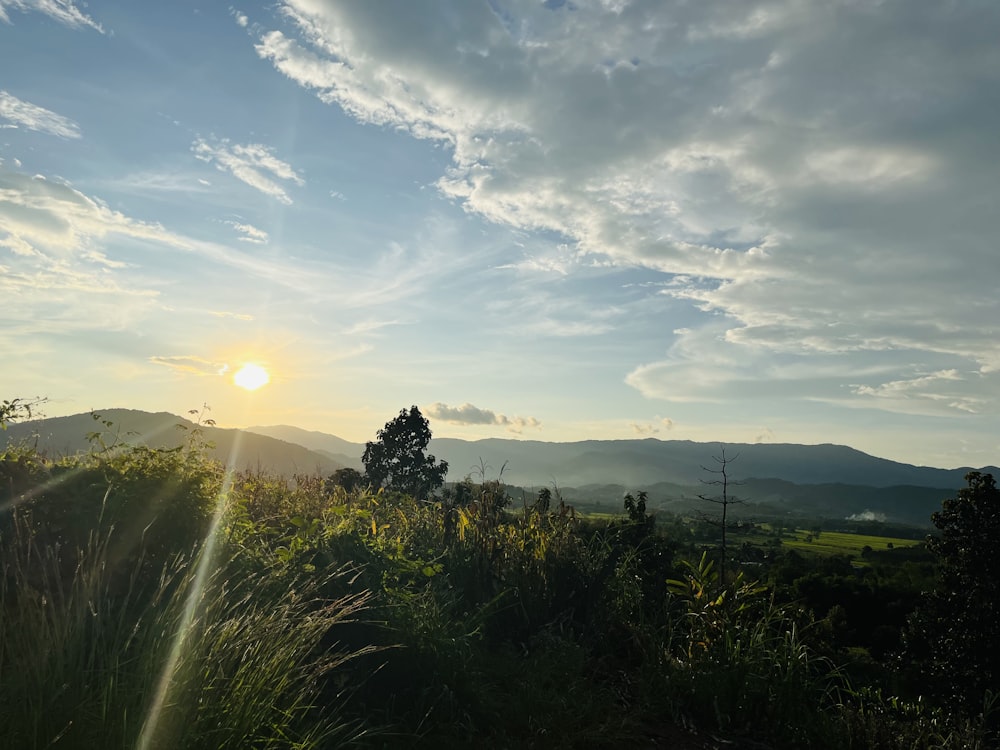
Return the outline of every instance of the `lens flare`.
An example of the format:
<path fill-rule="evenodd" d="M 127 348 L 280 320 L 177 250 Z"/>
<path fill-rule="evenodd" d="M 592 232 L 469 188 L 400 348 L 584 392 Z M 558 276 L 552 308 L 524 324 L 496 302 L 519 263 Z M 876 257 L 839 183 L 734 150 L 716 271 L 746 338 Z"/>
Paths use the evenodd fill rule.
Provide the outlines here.
<path fill-rule="evenodd" d="M 259 365 L 251 363 L 246 363 L 233 376 L 233 380 L 236 385 L 250 391 L 256 390 L 265 385 L 270 381 L 270 377 L 267 371 Z"/>

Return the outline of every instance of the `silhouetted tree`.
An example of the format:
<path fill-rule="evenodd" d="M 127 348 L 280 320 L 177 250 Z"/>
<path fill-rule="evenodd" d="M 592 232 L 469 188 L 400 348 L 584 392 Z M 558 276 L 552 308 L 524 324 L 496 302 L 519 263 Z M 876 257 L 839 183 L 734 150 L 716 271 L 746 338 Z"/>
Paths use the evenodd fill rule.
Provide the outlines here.
<path fill-rule="evenodd" d="M 730 479 L 728 471 L 729 465 L 739 458 L 739 454 L 732 457 L 726 457 L 725 446 L 721 446 L 721 456 L 713 456 L 713 460 L 718 464 L 719 469 L 710 469 L 703 466 L 703 470 L 718 477 L 711 480 L 702 480 L 703 484 L 718 487 L 721 492 L 716 495 L 698 495 L 699 499 L 717 505 L 720 509 L 720 513 L 714 516 L 702 514 L 703 520 L 721 530 L 720 563 L 720 579 L 724 584 L 726 580 L 727 558 L 727 532 L 731 527 L 728 517 L 728 512 L 731 505 L 743 504 L 745 502 L 729 494 L 729 487 L 740 483 Z"/>
<path fill-rule="evenodd" d="M 648 517 L 646 511 L 648 495 L 647 491 L 639 491 L 637 498 L 630 493 L 624 494 L 624 508 L 629 517 L 629 520 L 635 523 L 646 523 Z"/>
<path fill-rule="evenodd" d="M 972 472 L 966 475 L 968 486 L 959 490 L 956 497 L 943 502 L 942 510 L 931 516 L 941 535 L 928 537 L 927 547 L 937 557 L 941 570 L 938 588 L 927 595 L 910 620 L 906 636 L 908 656 L 917 663 L 927 681 L 926 685 L 956 713 L 974 714 L 982 708 L 987 691 L 995 691 L 1000 683 L 1000 543 L 1000 492 L 991 474 Z"/>
<path fill-rule="evenodd" d="M 373 487 L 395 490 L 410 494 L 419 499 L 424 499 L 443 484 L 448 468 L 447 461 L 436 461 L 434 456 L 425 453 L 431 438 L 431 432 L 428 421 L 414 404 L 409 410 L 403 409 L 397 417 L 389 422 L 378 432 L 376 441 L 367 442 L 363 458 L 367 479 Z"/>
<path fill-rule="evenodd" d="M 358 470 L 348 467 L 344 467 L 335 471 L 327 480 L 326 484 L 328 490 L 338 486 L 342 488 L 349 493 L 362 486 L 364 482 L 364 477 Z"/>
<path fill-rule="evenodd" d="M 535 508 L 542 513 L 547 513 L 550 508 L 552 497 L 552 492 L 548 487 L 544 487 L 539 490 Z"/>

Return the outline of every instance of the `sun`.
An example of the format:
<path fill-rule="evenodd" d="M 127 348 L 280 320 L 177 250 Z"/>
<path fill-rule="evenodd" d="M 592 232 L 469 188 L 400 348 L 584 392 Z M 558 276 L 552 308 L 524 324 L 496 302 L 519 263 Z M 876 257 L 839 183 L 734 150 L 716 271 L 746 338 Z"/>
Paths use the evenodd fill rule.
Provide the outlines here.
<path fill-rule="evenodd" d="M 267 370 L 257 364 L 247 363 L 234 373 L 233 380 L 236 385 L 250 391 L 256 390 L 265 385 L 271 380 Z"/>

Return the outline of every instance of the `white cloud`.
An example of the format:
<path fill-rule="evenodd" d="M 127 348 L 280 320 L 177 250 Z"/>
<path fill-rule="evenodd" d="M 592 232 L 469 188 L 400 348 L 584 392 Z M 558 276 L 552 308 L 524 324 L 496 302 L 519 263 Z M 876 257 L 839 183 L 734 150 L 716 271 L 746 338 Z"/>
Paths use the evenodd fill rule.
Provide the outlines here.
<path fill-rule="evenodd" d="M 572 9 L 516 0 L 499 5 L 458 2 L 373 4 L 288 0 L 282 6 L 292 26 L 259 34 L 256 51 L 285 75 L 358 119 L 440 141 L 454 156 L 438 187 L 470 211 L 512 227 L 562 234 L 576 256 L 655 270 L 674 280 L 665 292 L 711 315 L 665 357 L 634 368 L 627 381 L 652 398 L 729 401 L 751 394 L 903 409 L 998 410 L 991 373 L 1000 369 L 994 322 L 1000 315 L 993 275 L 1000 214 L 993 209 L 1000 185 L 994 166 L 1000 158 L 995 104 L 982 92 L 1000 87 L 1000 52 L 985 28 L 1000 28 L 1000 8 L 881 3 L 809 4 L 797 0 L 686 3 L 578 1 Z M 894 398 L 861 390 L 950 369 L 983 374 L 953 393 L 941 379 L 928 386 L 936 398 Z M 540 318 L 537 331 L 551 336 L 607 333 L 607 320 Z M 583 265 L 542 256 L 518 262 L 517 269 L 575 273 Z M 684 349 L 694 344 L 714 358 L 706 363 Z"/>
<path fill-rule="evenodd" d="M 398 320 L 364 320 L 353 325 L 344 331 L 344 335 L 356 335 L 373 333 L 387 327 L 399 325 L 403 325 L 405 322 Z"/>
<path fill-rule="evenodd" d="M 233 221 L 226 221 L 226 223 L 238 232 L 241 236 L 237 237 L 241 241 L 256 244 L 266 244 L 269 240 L 269 234 L 265 231 L 258 228 L 250 224 Z"/>
<path fill-rule="evenodd" d="M 151 363 L 166 367 L 180 373 L 201 376 L 216 376 L 224 374 L 229 367 L 222 363 L 210 361 L 200 357 L 191 355 L 176 355 L 174 356 L 152 356 L 148 358 Z"/>
<path fill-rule="evenodd" d="M 221 171 L 228 172 L 251 187 L 286 204 L 293 203 L 284 188 L 278 181 L 289 182 L 299 186 L 304 184 L 303 178 L 287 163 L 277 158 L 272 149 L 261 144 L 233 144 L 227 139 L 217 139 L 207 140 L 199 137 L 192 145 L 192 150 L 198 159 L 214 165 Z"/>
<path fill-rule="evenodd" d="M 173 170 L 145 170 L 110 179 L 102 180 L 97 184 L 118 191 L 127 191 L 128 193 L 149 194 L 161 193 L 208 194 L 211 183 L 192 174 Z"/>
<path fill-rule="evenodd" d="M 511 417 L 486 409 L 481 409 L 469 403 L 454 407 L 437 402 L 425 407 L 424 412 L 429 419 L 435 419 L 453 424 L 470 425 L 495 425 L 507 427 L 510 431 L 519 433 L 526 428 L 536 429 L 541 427 L 541 422 L 533 417 Z"/>
<path fill-rule="evenodd" d="M 33 177 L 0 169 L 0 231 L 32 247 L 65 255 L 90 248 L 93 241 L 117 235 L 178 245 L 180 240 L 157 224 L 133 220 L 120 212 L 111 209 L 101 201 L 87 196 L 69 185 L 37 175 Z"/>
<path fill-rule="evenodd" d="M 0 90 L 0 120 L 5 120 L 15 127 L 21 127 L 67 139 L 80 138 L 81 134 L 79 126 L 71 120 L 54 112 L 28 102 L 21 100 L 4 90 Z"/>
<path fill-rule="evenodd" d="M 72 0 L 0 0 L 0 22 L 11 23 L 8 10 L 16 10 L 22 12 L 35 11 L 45 14 L 59 22 L 71 27 L 89 27 L 99 32 L 104 33 L 102 26 L 85 14 L 77 7 Z"/>

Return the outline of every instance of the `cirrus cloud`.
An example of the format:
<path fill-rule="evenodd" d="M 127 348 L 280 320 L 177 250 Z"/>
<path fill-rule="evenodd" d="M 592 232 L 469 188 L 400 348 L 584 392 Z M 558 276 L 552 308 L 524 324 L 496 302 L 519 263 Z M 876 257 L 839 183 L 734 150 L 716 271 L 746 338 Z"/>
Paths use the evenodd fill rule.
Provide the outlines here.
<path fill-rule="evenodd" d="M 280 181 L 287 182 L 300 186 L 304 184 L 304 180 L 297 171 L 288 164 L 275 156 L 273 149 L 261 144 L 233 144 L 227 139 L 211 139 L 197 138 L 190 149 L 199 160 L 215 165 L 218 170 L 229 173 L 246 184 L 286 205 L 293 203 Z"/>
<path fill-rule="evenodd" d="M 82 137 L 79 126 L 70 119 L 44 108 L 18 98 L 5 91 L 0 89 L 0 120 L 5 120 L 10 123 L 10 127 L 20 127 L 68 139 L 74 139 Z"/>
<path fill-rule="evenodd" d="M 65 25 L 72 27 L 88 27 L 104 34 L 103 27 L 81 11 L 72 0 L 0 0 L 0 22 L 11 23 L 8 10 L 16 10 L 22 12 L 34 11 L 42 13 Z"/>

